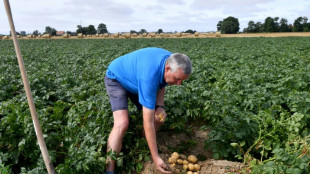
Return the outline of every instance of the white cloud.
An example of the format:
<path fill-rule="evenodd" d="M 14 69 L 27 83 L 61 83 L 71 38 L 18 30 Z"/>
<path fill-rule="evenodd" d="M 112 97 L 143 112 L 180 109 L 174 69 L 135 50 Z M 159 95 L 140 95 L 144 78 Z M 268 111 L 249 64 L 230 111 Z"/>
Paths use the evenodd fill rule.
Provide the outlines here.
<path fill-rule="evenodd" d="M 309 14 L 310 8 L 310 1 L 302 0 L 237 0 L 233 1 L 227 0 L 218 1 L 212 0 L 208 1 L 204 0 L 165 0 L 167 1 L 153 0 L 148 1 L 142 0 L 133 0 L 129 1 L 121 0 L 94 0 L 90 1 L 74 0 L 29 0 L 27 1 L 11 1 L 12 12 L 17 32 L 23 30 L 30 33 L 35 30 L 39 30 L 40 32 L 44 32 L 46 26 L 50 26 L 58 30 L 71 31 L 75 31 L 78 25 L 87 26 L 91 24 L 97 27 L 99 23 L 105 23 L 110 32 L 127 32 L 134 30 L 146 29 L 148 31 L 156 31 L 159 29 L 166 31 L 183 31 L 190 29 L 201 31 L 215 31 L 218 21 L 231 16 L 238 18 L 241 32 L 245 28 L 250 20 L 257 22 L 263 22 L 267 16 L 285 18 L 292 24 L 296 18 L 300 16 L 306 16 L 310 18 Z M 9 27 L 4 7 L 0 4 L 0 33 L 5 34 L 9 34 Z"/>

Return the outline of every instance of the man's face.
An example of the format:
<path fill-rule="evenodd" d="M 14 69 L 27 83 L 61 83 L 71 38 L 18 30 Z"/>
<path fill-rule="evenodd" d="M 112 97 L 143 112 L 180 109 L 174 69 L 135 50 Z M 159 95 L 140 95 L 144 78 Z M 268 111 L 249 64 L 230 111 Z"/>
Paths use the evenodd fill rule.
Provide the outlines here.
<path fill-rule="evenodd" d="M 177 69 L 175 72 L 171 72 L 170 66 L 168 65 L 166 65 L 165 69 L 165 73 L 164 77 L 167 84 L 168 82 L 168 85 L 181 85 L 182 82 L 189 77 L 189 75 L 185 75 L 182 70 L 181 68 Z"/>

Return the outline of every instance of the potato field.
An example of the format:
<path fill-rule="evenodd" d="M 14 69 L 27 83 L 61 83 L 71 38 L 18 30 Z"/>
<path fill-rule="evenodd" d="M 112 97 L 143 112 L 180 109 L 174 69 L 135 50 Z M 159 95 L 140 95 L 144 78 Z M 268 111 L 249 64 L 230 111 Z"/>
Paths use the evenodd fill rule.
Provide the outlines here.
<path fill-rule="evenodd" d="M 180 136 L 180 143 L 173 146 L 165 146 L 167 152 L 196 156 L 200 162 L 208 159 L 217 160 L 225 160 L 242 163 L 246 166 L 238 173 L 285 173 L 300 174 L 309 173 L 310 147 L 310 37 L 288 37 L 222 38 L 201 38 L 107 39 L 59 39 L 19 40 L 20 45 L 36 108 L 48 150 L 56 172 L 60 174 L 95 174 L 104 173 L 106 157 L 110 156 L 117 161 L 117 173 L 142 173 L 145 163 L 151 161 L 150 153 L 145 139 L 140 135 L 143 129 L 142 116 L 130 102 L 130 125 L 123 141 L 122 152 L 118 155 L 106 152 L 107 140 L 113 124 L 113 119 L 108 96 L 105 91 L 104 76 L 107 67 L 113 59 L 135 50 L 146 47 L 160 47 L 170 51 L 187 54 L 193 62 L 193 74 L 180 86 L 166 86 L 165 103 L 167 118 L 157 137 L 161 139 L 160 132 L 168 132 L 176 136 L 183 134 L 188 136 L 184 139 Z M 0 40 L 0 174 L 22 173 L 41 174 L 47 173 L 37 141 L 20 73 L 12 40 Z M 197 142 L 192 138 L 192 131 L 209 130 L 202 145 L 204 149 L 212 151 L 212 156 L 188 153 L 188 148 L 197 148 Z M 200 173 L 204 173 L 205 166 L 201 166 Z"/>

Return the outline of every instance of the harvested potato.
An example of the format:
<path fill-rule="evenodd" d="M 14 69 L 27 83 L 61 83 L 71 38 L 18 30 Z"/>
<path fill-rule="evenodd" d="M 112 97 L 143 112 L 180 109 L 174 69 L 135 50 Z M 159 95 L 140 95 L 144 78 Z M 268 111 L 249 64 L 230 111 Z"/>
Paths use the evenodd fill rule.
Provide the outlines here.
<path fill-rule="evenodd" d="M 162 113 L 161 113 L 158 115 L 160 119 L 160 122 L 164 122 L 164 117 Z"/>
<path fill-rule="evenodd" d="M 190 163 L 188 164 L 188 168 L 190 171 L 194 171 L 195 169 L 194 164 Z"/>
<path fill-rule="evenodd" d="M 184 170 L 187 170 L 188 169 L 188 165 L 186 164 L 184 164 L 183 167 Z"/>
<path fill-rule="evenodd" d="M 193 172 L 193 174 L 198 174 L 198 172 Z"/>
<path fill-rule="evenodd" d="M 178 174 L 182 172 L 181 171 L 180 169 L 175 169 L 175 171 L 174 172 Z M 197 172 L 197 174 L 198 174 L 198 173 Z"/>
<path fill-rule="evenodd" d="M 183 160 L 179 159 L 177 161 L 178 164 L 183 164 Z"/>
<path fill-rule="evenodd" d="M 194 164 L 195 171 L 199 171 L 201 167 L 199 164 Z"/>
<path fill-rule="evenodd" d="M 189 165 L 188 164 L 190 163 L 186 160 L 183 160 L 183 164 Z"/>
<path fill-rule="evenodd" d="M 193 172 L 192 171 L 188 171 L 187 174 L 193 174 Z"/>
<path fill-rule="evenodd" d="M 177 152 L 173 152 L 171 156 L 171 157 L 177 159 L 175 160 L 179 159 L 179 154 Z"/>
<path fill-rule="evenodd" d="M 170 170 L 174 173 L 180 173 L 180 169 L 176 168 L 176 165 L 174 164 L 170 164 L 169 166 Z"/>
<path fill-rule="evenodd" d="M 178 160 L 172 157 L 168 159 L 168 162 L 171 164 L 175 164 L 177 161 Z"/>
<path fill-rule="evenodd" d="M 189 157 L 188 155 L 188 161 L 192 163 L 196 163 L 198 160 L 194 155 L 190 155 Z"/>

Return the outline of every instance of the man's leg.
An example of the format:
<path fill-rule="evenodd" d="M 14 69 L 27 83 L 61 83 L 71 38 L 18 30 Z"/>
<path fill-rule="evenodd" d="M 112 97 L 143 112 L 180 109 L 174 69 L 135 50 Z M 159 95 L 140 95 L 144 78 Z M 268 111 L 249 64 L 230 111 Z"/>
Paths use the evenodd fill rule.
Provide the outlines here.
<path fill-rule="evenodd" d="M 114 125 L 112 130 L 109 136 L 108 141 L 108 146 L 107 151 L 113 150 L 111 151 L 116 151 L 117 155 L 120 151 L 122 146 L 122 139 L 124 135 L 128 128 L 129 123 L 128 110 L 118 110 L 113 112 L 114 121 Z M 108 162 L 106 171 L 114 171 L 115 167 L 115 160 L 111 160 L 108 156 Z"/>

